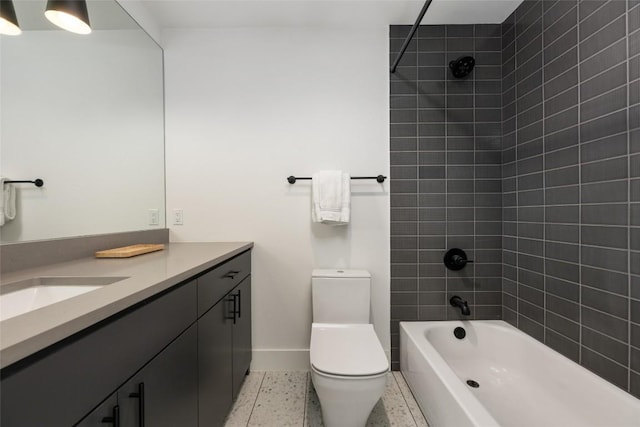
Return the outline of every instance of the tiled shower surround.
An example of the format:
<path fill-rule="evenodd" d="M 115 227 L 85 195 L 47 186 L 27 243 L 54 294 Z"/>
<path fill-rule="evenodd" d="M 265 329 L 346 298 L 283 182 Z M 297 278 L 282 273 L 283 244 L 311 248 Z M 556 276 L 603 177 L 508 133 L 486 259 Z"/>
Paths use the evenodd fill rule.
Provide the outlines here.
<path fill-rule="evenodd" d="M 571 0 L 525 1 L 501 26 L 497 33 L 501 39 L 501 74 L 496 79 L 501 88 L 502 201 L 502 286 L 500 317 L 629 392 L 640 397 L 640 4 L 637 0 L 583 1 Z M 441 157 L 429 155 L 422 131 L 432 113 L 423 113 L 425 105 L 401 103 L 399 76 L 391 76 L 391 150 L 392 196 L 392 333 L 397 333 L 398 320 L 444 319 L 453 316 L 441 299 L 441 310 L 425 309 L 423 292 L 436 293 L 443 287 L 442 280 L 422 276 L 423 228 L 435 220 L 430 210 L 445 207 L 446 247 L 451 247 L 451 187 L 456 188 L 449 158 L 457 155 L 457 145 L 449 144 L 452 133 L 444 133 L 445 148 Z M 466 51 L 478 61 L 471 76 L 475 89 L 475 207 L 474 228 L 476 257 L 479 261 L 484 217 L 479 215 L 485 196 L 478 172 L 483 166 L 478 157 L 487 147 L 476 130 L 484 125 L 485 116 L 480 114 L 478 85 L 484 77 L 480 52 Z M 416 174 L 428 165 L 445 167 L 446 193 L 427 191 L 426 175 L 411 175 L 408 153 L 416 153 Z M 419 91 L 427 72 L 419 72 L 428 63 L 418 38 L 416 59 L 403 59 L 406 75 Z M 471 308 L 476 317 L 493 317 L 483 297 L 483 282 L 469 272 L 471 284 L 466 285 L 475 297 Z M 412 109 L 416 119 L 415 150 L 401 120 Z M 417 217 L 405 216 L 410 182 L 414 182 Z M 390 27 L 391 51 L 396 49 L 409 27 Z M 425 27 L 423 32 L 444 31 L 445 38 L 469 26 Z M 403 233 L 407 222 L 415 222 L 417 230 L 415 243 Z M 493 26 L 475 26 L 475 47 Z M 417 267 L 415 290 L 407 276 L 413 262 Z M 453 126 L 447 121 L 452 105 L 445 103 L 445 132 Z M 444 51 L 446 62 L 456 57 L 456 53 Z M 397 348 L 391 349 L 394 362 L 398 360 Z M 447 296 L 454 290 L 446 280 Z M 418 100 L 433 93 L 421 91 Z"/>
<path fill-rule="evenodd" d="M 398 320 L 433 320 L 456 319 L 462 315 L 447 303 L 451 295 L 459 295 L 471 304 L 474 319 L 501 319 L 502 290 L 501 129 L 501 25 L 461 25 L 457 26 L 421 26 L 395 74 L 391 74 L 391 261 L 391 299 L 392 367 L 398 369 Z M 462 248 L 474 263 L 457 272 L 447 270 L 442 261 L 447 248 Z M 467 78 L 455 79 L 448 69 L 449 61 L 465 55 L 475 56 L 476 66 Z M 390 60 L 394 59 L 410 27 L 393 25 L 390 30 Z"/>

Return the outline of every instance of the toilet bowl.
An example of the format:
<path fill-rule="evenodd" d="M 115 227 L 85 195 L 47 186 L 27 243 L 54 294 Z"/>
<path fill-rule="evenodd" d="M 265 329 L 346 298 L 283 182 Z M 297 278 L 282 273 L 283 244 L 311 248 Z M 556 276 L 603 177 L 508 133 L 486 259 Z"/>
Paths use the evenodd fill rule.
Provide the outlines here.
<path fill-rule="evenodd" d="M 373 408 L 384 392 L 386 385 L 389 366 L 385 353 L 371 324 L 342 325 L 338 324 L 313 324 L 310 349 L 312 380 L 321 405 L 323 419 L 325 427 L 364 427 Z"/>
<path fill-rule="evenodd" d="M 310 357 L 312 380 L 321 405 L 323 419 L 325 427 L 364 427 L 373 408 L 384 392 L 387 382 L 387 374 L 389 370 L 389 362 L 373 327 L 369 322 L 370 288 L 370 276 L 368 272 L 360 270 L 314 270 L 312 281 L 313 307 L 313 320 L 310 347 Z"/>

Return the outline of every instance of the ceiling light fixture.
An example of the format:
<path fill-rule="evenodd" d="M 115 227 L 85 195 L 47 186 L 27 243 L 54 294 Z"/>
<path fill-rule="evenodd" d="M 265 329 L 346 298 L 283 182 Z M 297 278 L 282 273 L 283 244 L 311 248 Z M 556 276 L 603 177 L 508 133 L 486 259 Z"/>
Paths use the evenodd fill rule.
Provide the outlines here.
<path fill-rule="evenodd" d="M 45 15 L 49 21 L 62 28 L 68 31 L 79 34 L 89 34 L 91 31 L 86 1 L 84 0 L 48 0 L 46 8 Z"/>
<path fill-rule="evenodd" d="M 22 32 L 19 26 L 16 15 L 14 6 L 12 0 L 0 0 L 0 34 L 11 35 L 18 35 Z"/>

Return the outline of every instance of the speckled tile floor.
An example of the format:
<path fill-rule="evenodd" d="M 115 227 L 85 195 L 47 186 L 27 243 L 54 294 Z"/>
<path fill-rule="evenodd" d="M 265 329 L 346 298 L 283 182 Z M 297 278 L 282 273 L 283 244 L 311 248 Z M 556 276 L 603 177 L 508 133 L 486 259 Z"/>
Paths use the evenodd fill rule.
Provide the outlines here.
<path fill-rule="evenodd" d="M 225 427 L 244 427 L 249 426 L 278 427 L 290 426 L 311 427 L 323 427 L 320 405 L 308 372 L 251 372 L 247 378 L 233 407 L 226 421 Z M 367 427 L 395 426 L 400 427 L 428 427 L 426 421 L 400 372 L 390 372 L 386 391 L 374 408 L 368 420 Z"/>

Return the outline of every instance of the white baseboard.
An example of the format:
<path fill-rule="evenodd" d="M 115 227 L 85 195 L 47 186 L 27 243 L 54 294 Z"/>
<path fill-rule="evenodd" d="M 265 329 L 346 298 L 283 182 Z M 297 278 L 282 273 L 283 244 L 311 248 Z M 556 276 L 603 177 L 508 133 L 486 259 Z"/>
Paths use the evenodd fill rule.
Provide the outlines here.
<path fill-rule="evenodd" d="M 309 354 L 309 349 L 253 349 L 251 367 L 251 371 L 307 371 L 310 369 Z"/>
<path fill-rule="evenodd" d="M 310 371 L 309 349 L 253 349 L 251 367 L 251 371 Z M 388 360 L 390 360 L 390 350 L 385 350 Z"/>

